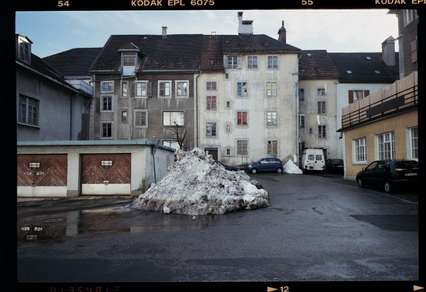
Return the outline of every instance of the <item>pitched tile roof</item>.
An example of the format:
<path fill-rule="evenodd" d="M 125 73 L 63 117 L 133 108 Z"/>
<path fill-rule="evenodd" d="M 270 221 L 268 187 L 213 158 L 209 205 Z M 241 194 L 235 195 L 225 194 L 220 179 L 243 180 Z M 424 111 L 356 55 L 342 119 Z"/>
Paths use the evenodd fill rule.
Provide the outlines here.
<path fill-rule="evenodd" d="M 23 68 L 28 68 L 28 67 L 33 70 L 52 79 L 63 86 L 63 87 L 75 92 L 79 92 L 81 94 L 86 97 L 90 97 L 89 96 L 80 90 L 76 89 L 66 82 L 58 71 L 48 64 L 42 59 L 36 55 L 31 53 L 31 63 L 29 64 L 22 61 L 18 59 L 16 59 L 17 63 L 17 65 L 22 67 Z"/>
<path fill-rule="evenodd" d="M 56 69 L 63 76 L 90 76 L 89 69 L 92 63 L 96 57 L 100 52 L 103 48 L 75 48 L 45 57 L 43 60 Z"/>
<path fill-rule="evenodd" d="M 118 71 L 120 64 L 119 49 L 129 43 L 133 43 L 138 47 L 143 58 L 141 70 L 200 70 L 201 67 L 205 70 L 223 70 L 223 54 L 230 53 L 262 53 L 297 53 L 299 49 L 290 45 L 285 45 L 278 41 L 265 35 L 218 35 L 212 36 L 197 34 L 180 34 L 176 35 L 169 35 L 165 38 L 160 35 L 111 35 L 103 49 L 94 62 L 90 70 L 109 70 Z"/>
<path fill-rule="evenodd" d="M 384 63 L 381 52 L 376 52 L 366 53 L 329 53 L 330 56 L 338 70 L 339 74 L 339 82 L 344 83 L 391 83 L 398 79 L 399 75 L 398 60 L 398 54 L 396 54 L 395 66 L 389 66 Z"/>
<path fill-rule="evenodd" d="M 310 80 L 333 79 L 338 79 L 338 72 L 336 67 L 333 61 L 330 57 L 326 50 L 305 50 L 301 52 L 299 60 L 299 76 L 300 80 Z"/>

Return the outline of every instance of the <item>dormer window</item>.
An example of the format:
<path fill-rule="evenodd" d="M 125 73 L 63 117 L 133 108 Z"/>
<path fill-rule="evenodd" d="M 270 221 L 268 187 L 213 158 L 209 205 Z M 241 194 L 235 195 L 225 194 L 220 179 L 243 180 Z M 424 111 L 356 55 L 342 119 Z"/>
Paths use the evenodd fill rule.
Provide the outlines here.
<path fill-rule="evenodd" d="M 136 54 L 134 53 L 123 53 L 123 57 L 122 61 L 123 63 L 123 67 L 126 66 L 136 66 Z"/>
<path fill-rule="evenodd" d="M 134 76 L 138 65 L 138 54 L 140 50 L 134 43 L 130 42 L 131 43 L 126 44 L 117 51 L 121 53 L 121 63 L 122 75 L 125 76 Z"/>
<path fill-rule="evenodd" d="M 30 62 L 31 64 L 31 44 L 32 44 L 31 40 L 24 36 L 18 35 L 17 36 L 17 56 L 20 60 L 25 62 L 29 64 Z"/>

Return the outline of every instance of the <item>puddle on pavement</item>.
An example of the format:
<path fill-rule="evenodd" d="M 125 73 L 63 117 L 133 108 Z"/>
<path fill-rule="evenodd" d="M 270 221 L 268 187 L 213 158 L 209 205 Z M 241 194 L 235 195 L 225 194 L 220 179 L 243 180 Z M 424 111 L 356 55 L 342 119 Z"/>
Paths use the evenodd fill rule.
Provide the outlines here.
<path fill-rule="evenodd" d="M 178 215 L 172 214 L 168 215 L 155 212 L 151 212 L 136 210 L 120 207 L 106 208 L 79 210 L 52 214 L 31 216 L 18 218 L 17 231 L 18 243 L 32 242 L 37 241 L 61 241 L 65 240 L 69 237 L 75 237 L 81 234 L 92 234 L 108 232 L 122 232 L 137 233 L 161 231 L 162 232 L 168 232 L 190 230 L 197 230 L 205 228 L 218 219 L 218 215 L 202 216 L 196 216 Z"/>
<path fill-rule="evenodd" d="M 397 231 L 414 232 L 418 231 L 418 215 L 350 215 L 357 220 L 369 223 L 378 227 L 383 230 L 392 231 Z"/>

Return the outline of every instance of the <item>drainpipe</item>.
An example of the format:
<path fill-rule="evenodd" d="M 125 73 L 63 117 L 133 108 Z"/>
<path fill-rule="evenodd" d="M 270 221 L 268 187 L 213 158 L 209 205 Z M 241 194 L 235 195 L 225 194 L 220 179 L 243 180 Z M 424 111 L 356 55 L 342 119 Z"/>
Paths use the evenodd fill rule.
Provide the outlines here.
<path fill-rule="evenodd" d="M 154 178 L 154 182 L 157 183 L 156 171 L 155 156 L 156 145 L 151 145 L 151 151 L 153 162 L 153 170 Z"/>
<path fill-rule="evenodd" d="M 69 140 L 73 140 L 72 137 L 73 132 L 72 131 L 73 125 L 72 127 L 73 121 L 73 99 L 74 95 L 71 95 L 70 98 L 70 114 L 69 127 L 70 125 L 69 132 Z"/>
<path fill-rule="evenodd" d="M 198 113 L 198 79 L 200 76 L 200 72 L 194 75 L 194 95 L 195 119 L 195 124 L 194 122 L 195 128 L 195 138 L 196 136 L 195 142 L 195 146 L 198 147 L 199 145 L 199 136 Z"/>
<path fill-rule="evenodd" d="M 296 111 L 295 109 L 296 115 L 296 159 L 295 163 L 299 161 L 299 91 L 298 80 L 296 80 L 295 83 L 295 98 L 296 98 L 295 102 Z M 291 74 L 294 76 L 298 76 L 300 74 L 297 72 Z"/>

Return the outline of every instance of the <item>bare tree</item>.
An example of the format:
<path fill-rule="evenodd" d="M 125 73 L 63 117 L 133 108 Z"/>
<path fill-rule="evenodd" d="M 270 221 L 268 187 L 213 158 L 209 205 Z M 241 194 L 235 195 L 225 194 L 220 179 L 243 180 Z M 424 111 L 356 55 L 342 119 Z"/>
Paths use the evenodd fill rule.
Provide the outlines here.
<path fill-rule="evenodd" d="M 175 122 L 174 121 L 174 125 L 170 130 L 171 132 L 175 138 L 178 144 L 180 149 L 183 149 L 183 146 L 186 138 L 187 132 L 185 127 L 181 126 L 180 126 Z"/>

